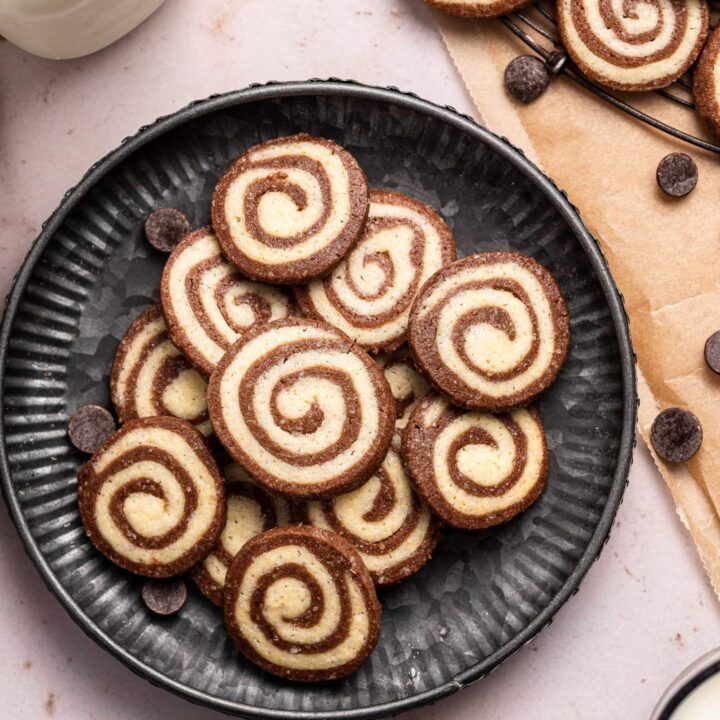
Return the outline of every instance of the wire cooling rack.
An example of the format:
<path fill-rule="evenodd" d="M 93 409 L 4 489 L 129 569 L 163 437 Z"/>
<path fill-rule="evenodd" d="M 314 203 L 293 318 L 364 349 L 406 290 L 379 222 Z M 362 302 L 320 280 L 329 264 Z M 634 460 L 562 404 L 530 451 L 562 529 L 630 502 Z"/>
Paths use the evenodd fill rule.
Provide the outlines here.
<path fill-rule="evenodd" d="M 694 146 L 720 155 L 720 146 L 685 132 L 650 115 L 637 108 L 586 78 L 570 61 L 560 40 L 554 12 L 548 8 L 547 4 L 538 0 L 534 0 L 532 4 L 522 10 L 500 18 L 507 28 L 542 58 L 553 76 L 564 75 L 620 110 L 660 131 Z M 690 75 L 688 74 L 679 79 L 668 88 L 655 91 L 671 102 L 679 104 L 692 113 L 695 107 L 691 97 L 692 86 Z"/>

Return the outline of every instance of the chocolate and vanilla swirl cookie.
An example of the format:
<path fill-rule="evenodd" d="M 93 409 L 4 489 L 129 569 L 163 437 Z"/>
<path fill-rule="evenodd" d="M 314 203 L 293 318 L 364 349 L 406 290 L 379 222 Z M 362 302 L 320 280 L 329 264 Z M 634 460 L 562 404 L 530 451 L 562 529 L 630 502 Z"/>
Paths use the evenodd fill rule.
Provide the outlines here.
<path fill-rule="evenodd" d="M 403 437 L 403 457 L 416 489 L 435 513 L 451 526 L 472 530 L 485 528 L 507 521 L 530 506 L 542 492 L 547 474 L 547 448 L 542 422 L 533 408 L 516 409 L 506 414 L 496 415 L 484 412 L 461 410 L 437 393 L 431 393 L 422 400 L 413 412 Z"/>
<path fill-rule="evenodd" d="M 161 302 L 169 333 L 173 341 L 202 373 L 209 375 L 225 352 L 239 336 L 255 325 L 287 317 L 292 314 L 292 299 L 282 288 L 252 281 L 242 276 L 236 267 L 225 259 L 215 236 L 210 228 L 202 228 L 185 237 L 173 251 L 164 268 L 161 284 Z"/>
<path fill-rule="evenodd" d="M 122 339 L 118 348 L 111 373 L 111 398 L 121 423 L 136 418 L 159 416 L 170 416 L 189 421 L 206 436 L 213 433 L 207 411 L 206 382 L 182 354 L 170 339 L 160 305 L 155 305 L 147 309 L 132 323 Z"/>
<path fill-rule="evenodd" d="M 440 537 L 440 524 L 414 491 L 404 469 L 399 447 L 391 447 L 381 466 L 369 481 L 354 491 L 325 501 L 307 502 L 301 513 L 302 520 L 313 526 L 336 532 L 350 542 L 359 552 L 375 583 L 380 586 L 395 584 L 415 573 L 429 560 Z"/>
<path fill-rule="evenodd" d="M 530 0 L 425 0 L 426 4 L 449 13 L 463 17 L 497 17 L 511 12 L 528 4 Z"/>
<path fill-rule="evenodd" d="M 365 176 L 354 158 L 333 141 L 302 134 L 269 141 L 251 148 L 237 159 L 218 183 L 212 199 L 212 223 L 225 255 L 249 277 L 273 283 L 301 283 L 325 275 L 338 263 L 358 239 L 368 212 L 368 190 Z"/>
<path fill-rule="evenodd" d="M 217 436 L 233 458 L 259 483 L 272 493 L 300 499 L 322 499 L 357 487 L 370 477 L 384 458 L 394 432 L 395 408 L 393 397 L 380 369 L 369 356 L 338 330 L 320 321 L 297 318 L 289 318 L 255 328 L 234 344 L 223 357 L 210 379 L 208 398 L 210 414 Z"/>
<path fill-rule="evenodd" d="M 296 288 L 296 298 L 305 314 L 323 319 L 344 332 L 362 347 L 371 352 L 395 350 L 405 342 L 408 318 L 412 304 L 420 288 L 431 275 L 454 260 L 456 256 L 455 242 L 446 224 L 430 206 L 396 192 L 383 190 L 371 190 L 367 222 L 358 243 L 327 277 Z"/>
<path fill-rule="evenodd" d="M 709 40 L 703 50 L 694 72 L 694 82 L 693 91 L 696 108 L 699 114 L 713 133 L 720 138 L 720 26 L 712 32 Z"/>
<path fill-rule="evenodd" d="M 391 355 L 380 355 L 376 357 L 376 361 L 383 370 L 384 375 L 389 385 L 396 404 L 396 429 L 401 432 L 405 427 L 412 411 L 421 398 L 425 396 L 430 390 L 430 385 L 423 375 L 417 370 L 406 348 Z"/>
<path fill-rule="evenodd" d="M 186 421 L 167 416 L 130 420 L 100 448 L 80 471 L 78 478 L 78 499 L 80 514 L 87 533 L 94 545 L 113 562 L 130 571 L 148 577 L 169 577 L 185 572 L 208 554 L 215 544 L 225 523 L 225 484 L 217 466 L 199 433 Z"/>
<path fill-rule="evenodd" d="M 224 597 L 225 621 L 231 637 L 245 656 L 267 672 L 296 681 L 321 681 L 346 677 L 354 672 L 373 650 L 379 637 L 381 610 L 371 578 L 357 551 L 339 535 L 313 527 L 287 526 L 259 534 L 247 542 L 234 558 L 227 575 Z"/>
<path fill-rule="evenodd" d="M 254 536 L 267 530 L 287 524 L 291 521 L 291 512 L 287 502 L 269 494 L 252 481 L 239 465 L 231 464 L 222 469 L 226 483 L 227 513 L 225 526 L 216 545 L 208 556 L 192 570 L 191 576 L 205 596 L 217 605 L 223 605 L 223 591 L 227 570 L 237 552 Z"/>
<path fill-rule="evenodd" d="M 612 2 L 608 0 L 557 0 L 557 17 L 563 44 L 572 59 L 589 78 L 614 89 L 628 91 L 648 91 L 664 87 L 672 83 L 690 67 L 699 54 L 708 33 L 709 13 L 706 0 L 638 0 L 631 2 Z"/>
<path fill-rule="evenodd" d="M 469 256 L 436 273 L 423 288 L 416 301 L 411 314 L 408 339 L 417 365 L 435 385 L 456 403 L 465 407 L 496 412 L 527 404 L 554 381 L 566 358 L 569 341 L 569 320 L 566 306 L 556 282 L 550 273 L 532 258 L 511 252 L 494 252 Z"/>

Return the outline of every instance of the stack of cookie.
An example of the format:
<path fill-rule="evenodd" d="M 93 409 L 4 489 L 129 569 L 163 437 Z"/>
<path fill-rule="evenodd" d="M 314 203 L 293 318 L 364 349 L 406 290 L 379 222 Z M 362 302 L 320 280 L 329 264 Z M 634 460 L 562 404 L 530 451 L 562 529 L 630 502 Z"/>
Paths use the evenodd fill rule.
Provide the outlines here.
<path fill-rule="evenodd" d="M 348 152 L 331 141 L 300 134 L 256 145 L 235 161 L 217 185 L 212 202 L 212 226 L 186 234 L 171 252 L 162 276 L 160 305 L 145 310 L 132 324 L 120 344 L 111 377 L 112 398 L 122 427 L 100 446 L 79 474 L 78 493 L 81 518 L 94 545 L 120 567 L 147 577 L 164 578 L 188 572 L 208 599 L 223 607 L 228 630 L 244 655 L 268 672 L 295 680 L 311 681 L 345 677 L 371 653 L 379 634 L 381 608 L 374 588 L 401 582 L 429 561 L 444 526 L 481 529 L 509 520 L 539 497 L 547 471 L 546 443 L 539 414 L 528 405 L 553 382 L 566 356 L 569 336 L 567 308 L 551 275 L 533 259 L 514 253 L 484 253 L 456 260 L 455 242 L 445 222 L 428 205 L 391 190 L 369 190 L 362 169 Z"/>

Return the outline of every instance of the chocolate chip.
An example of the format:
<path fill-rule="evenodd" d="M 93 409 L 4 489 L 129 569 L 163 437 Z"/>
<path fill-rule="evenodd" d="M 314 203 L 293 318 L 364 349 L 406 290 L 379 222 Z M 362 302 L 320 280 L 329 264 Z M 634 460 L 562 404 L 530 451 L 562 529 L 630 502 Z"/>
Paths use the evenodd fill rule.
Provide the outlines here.
<path fill-rule="evenodd" d="M 528 103 L 540 96 L 548 86 L 550 79 L 550 75 L 544 63 L 538 57 L 525 55 L 514 58 L 507 66 L 504 75 L 504 83 L 509 93 L 515 98 L 523 102 Z"/>
<path fill-rule="evenodd" d="M 116 428 L 115 420 L 109 411 L 101 406 L 93 405 L 85 405 L 76 409 L 68 422 L 68 436 L 75 447 L 85 453 L 93 453 L 115 432 Z"/>
<path fill-rule="evenodd" d="M 660 413 L 653 423 L 650 436 L 652 445 L 656 453 L 662 458 L 670 462 L 685 462 L 694 456 L 701 446 L 703 435 L 702 428 L 699 420 L 692 412 L 679 408 L 670 408 Z"/>
<path fill-rule="evenodd" d="M 177 245 L 191 230 L 191 224 L 185 214 L 174 208 L 161 208 L 149 214 L 145 222 L 145 231 L 148 242 L 155 248 L 162 252 L 171 252 Z"/>
<path fill-rule="evenodd" d="M 156 580 L 149 580 L 143 585 L 141 593 L 142 598 L 146 606 L 153 612 L 160 615 L 170 615 L 175 613 L 180 610 L 186 601 L 187 597 L 187 589 L 185 583 L 180 579 L 173 579 L 160 581 Z"/>
<path fill-rule="evenodd" d="M 705 361 L 708 367 L 714 372 L 720 374 L 720 331 L 717 331 L 710 336 L 705 343 L 704 352 Z"/>
<path fill-rule="evenodd" d="M 676 152 L 669 154 L 662 159 L 658 166 L 656 176 L 659 187 L 667 194 L 673 197 L 682 197 L 691 192 L 696 186 L 698 178 L 698 170 L 696 164 L 692 158 L 686 154 Z"/>

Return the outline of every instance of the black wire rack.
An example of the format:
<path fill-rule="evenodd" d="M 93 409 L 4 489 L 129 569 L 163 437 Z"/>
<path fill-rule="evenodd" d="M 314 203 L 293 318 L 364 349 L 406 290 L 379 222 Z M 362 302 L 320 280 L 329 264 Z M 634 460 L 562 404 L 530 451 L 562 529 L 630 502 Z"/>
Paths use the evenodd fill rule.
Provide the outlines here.
<path fill-rule="evenodd" d="M 543 59 L 552 76 L 564 75 L 620 110 L 640 121 L 660 131 L 703 150 L 720 154 L 720 146 L 685 132 L 642 111 L 588 79 L 570 61 L 559 37 L 555 15 L 545 2 L 534 0 L 532 4 L 522 10 L 500 18 L 506 27 Z M 692 84 L 690 75 L 686 74 L 669 87 L 655 91 L 670 101 L 686 108 L 692 112 L 695 107 L 692 97 Z M 543 41 L 550 43 L 550 47 L 543 45 Z"/>

